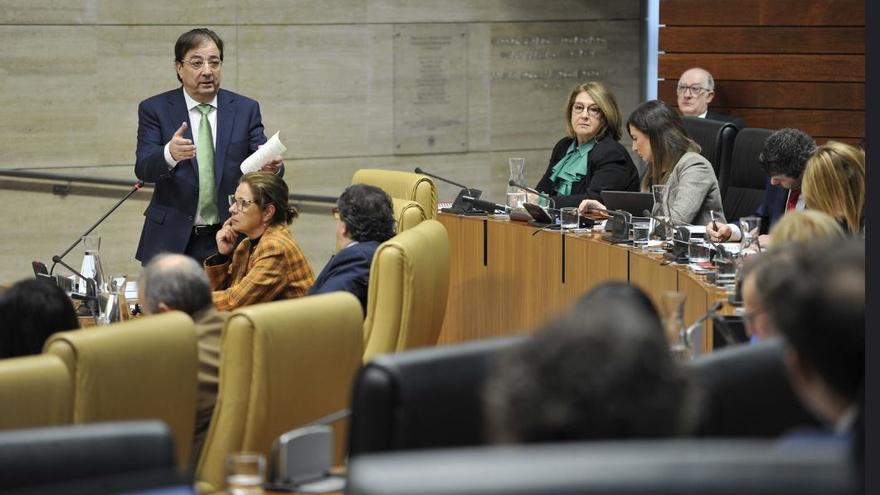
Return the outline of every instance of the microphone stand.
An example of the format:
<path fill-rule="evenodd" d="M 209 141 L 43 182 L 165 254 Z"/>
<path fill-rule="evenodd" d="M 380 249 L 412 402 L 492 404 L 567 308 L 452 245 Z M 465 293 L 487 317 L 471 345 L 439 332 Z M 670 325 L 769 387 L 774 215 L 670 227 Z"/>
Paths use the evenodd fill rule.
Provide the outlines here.
<path fill-rule="evenodd" d="M 60 256 L 56 255 L 52 258 L 53 264 L 60 264 L 82 279 L 86 282 L 86 296 L 80 296 L 86 303 L 86 305 L 93 317 L 97 320 L 99 314 L 99 299 L 97 293 L 97 283 L 95 279 L 87 277 L 63 261 Z"/>
<path fill-rule="evenodd" d="M 81 242 L 82 238 L 88 235 L 96 228 L 125 201 L 136 192 L 144 186 L 144 180 L 139 180 L 134 185 L 130 191 L 124 196 L 107 212 L 96 222 L 90 227 L 72 244 L 60 255 L 52 256 L 53 264 L 50 270 L 49 274 L 52 275 L 55 267 L 59 263 L 81 277 L 85 278 L 60 260 L 64 257 Z"/>
<path fill-rule="evenodd" d="M 716 301 L 705 313 L 692 324 L 683 331 L 682 337 L 686 347 L 690 349 L 692 346 L 692 336 L 700 327 L 704 321 L 715 316 L 716 312 L 721 308 L 723 302 Z M 732 340 L 729 336 L 722 332 L 729 345 Z"/>

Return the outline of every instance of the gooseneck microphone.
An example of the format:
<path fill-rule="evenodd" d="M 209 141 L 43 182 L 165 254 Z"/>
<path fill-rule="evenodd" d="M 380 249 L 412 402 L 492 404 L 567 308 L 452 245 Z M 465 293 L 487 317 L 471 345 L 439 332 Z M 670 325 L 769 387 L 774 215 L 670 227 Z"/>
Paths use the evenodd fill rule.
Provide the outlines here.
<path fill-rule="evenodd" d="M 455 186 L 460 188 L 470 190 L 470 188 L 468 187 L 448 179 L 429 173 L 425 171 L 419 167 L 415 167 L 414 172 L 416 173 L 428 176 L 439 180 Z"/>
<path fill-rule="evenodd" d="M 61 254 L 52 257 L 53 264 L 49 274 L 53 273 L 56 264 L 60 264 L 69 269 L 82 278 L 87 279 L 83 277 L 69 266 L 61 261 L 65 256 L 81 242 L 82 238 L 88 235 L 96 228 L 123 203 L 136 192 L 142 188 L 144 184 L 144 180 L 138 180 L 133 186 L 117 203 L 89 228 L 73 243 Z"/>

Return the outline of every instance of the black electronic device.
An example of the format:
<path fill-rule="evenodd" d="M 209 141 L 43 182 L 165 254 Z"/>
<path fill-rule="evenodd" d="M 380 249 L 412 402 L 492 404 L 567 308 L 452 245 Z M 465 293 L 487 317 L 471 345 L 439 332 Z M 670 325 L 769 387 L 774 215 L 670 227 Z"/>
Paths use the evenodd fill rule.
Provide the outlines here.
<path fill-rule="evenodd" d="M 479 199 L 482 193 L 480 189 L 471 188 L 451 180 L 425 171 L 419 167 L 415 167 L 414 172 L 420 174 L 442 181 L 455 186 L 461 188 L 451 206 L 447 208 L 441 208 L 440 212 L 477 216 L 486 215 L 491 212 L 480 208 L 471 201 L 464 199 L 467 197 Z"/>
<path fill-rule="evenodd" d="M 554 219 L 548 211 L 541 207 L 533 203 L 523 203 L 523 206 L 528 213 L 532 216 L 533 220 L 530 224 L 536 226 L 548 229 L 555 230 L 559 229 L 560 225 L 558 219 Z"/>
<path fill-rule="evenodd" d="M 646 209 L 650 211 L 653 207 L 654 200 L 652 193 L 648 192 L 620 191 L 606 190 L 600 193 L 603 203 L 607 210 L 619 210 L 628 212 L 633 216 L 641 216 L 642 212 Z"/>

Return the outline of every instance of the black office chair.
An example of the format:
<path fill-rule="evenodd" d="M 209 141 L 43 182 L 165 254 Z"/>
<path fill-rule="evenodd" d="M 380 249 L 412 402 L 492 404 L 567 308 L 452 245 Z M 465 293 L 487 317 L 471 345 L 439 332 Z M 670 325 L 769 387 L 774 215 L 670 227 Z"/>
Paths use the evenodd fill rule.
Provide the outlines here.
<path fill-rule="evenodd" d="M 738 129 L 732 123 L 694 117 L 684 116 L 682 121 L 687 134 L 701 146 L 701 153 L 712 165 L 719 183 L 720 193 L 724 195 L 725 185 L 722 179 L 721 170 L 728 169 L 732 151 Z"/>
<path fill-rule="evenodd" d="M 746 128 L 740 130 L 737 134 L 734 143 L 728 170 L 721 169 L 721 182 L 725 185 L 721 190 L 725 217 L 728 222 L 733 222 L 744 216 L 752 215 L 763 201 L 768 178 L 761 167 L 758 159 L 767 137 L 775 131 L 768 129 Z"/>
<path fill-rule="evenodd" d="M 162 421 L 133 421 L 100 423 L 0 431 L 0 492 L 7 493 L 116 493 L 172 486 L 188 486 L 189 482 L 178 473 L 173 438 L 167 426 Z"/>
<path fill-rule="evenodd" d="M 820 424 L 817 418 L 808 412 L 794 393 L 789 382 L 783 360 L 783 344 L 778 338 L 752 345 L 742 344 L 727 347 L 712 353 L 702 355 L 687 363 L 686 367 L 696 381 L 702 396 L 699 425 L 697 435 L 707 437 L 754 437 L 775 438 L 786 432 L 799 427 L 819 428 Z"/>
<path fill-rule="evenodd" d="M 658 494 L 701 495 L 763 494 L 784 495 L 850 494 L 854 491 L 855 475 L 846 451 L 837 445 L 821 444 L 786 448 L 770 441 L 663 440 L 659 441 L 584 442 L 504 447 L 489 447 L 365 455 L 352 459 L 349 465 L 346 494 L 351 495 L 466 495 L 534 495 L 551 493 L 555 495 L 654 495 Z"/>
<path fill-rule="evenodd" d="M 506 337 L 377 356 L 361 368 L 355 380 L 351 404 L 352 411 L 349 435 L 349 455 L 353 457 L 364 453 L 395 450 L 478 445 L 485 443 L 481 388 L 490 368 L 494 356 L 523 342 L 528 337 Z"/>

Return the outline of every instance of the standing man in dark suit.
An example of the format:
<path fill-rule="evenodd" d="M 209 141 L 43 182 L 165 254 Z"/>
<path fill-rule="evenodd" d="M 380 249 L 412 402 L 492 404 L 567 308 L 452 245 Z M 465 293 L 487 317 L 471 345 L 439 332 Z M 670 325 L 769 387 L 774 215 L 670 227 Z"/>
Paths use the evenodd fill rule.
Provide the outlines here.
<path fill-rule="evenodd" d="M 760 239 L 761 245 L 769 245 L 770 240 L 766 235 L 774 223 L 786 212 L 792 210 L 803 210 L 805 206 L 804 198 L 800 195 L 801 181 L 807 162 L 817 149 L 816 142 L 808 135 L 799 129 L 785 128 L 773 132 L 766 140 L 758 159 L 768 178 L 763 202 L 754 215 L 761 218 Z M 735 224 L 717 224 L 711 221 L 707 226 L 707 234 L 714 242 L 740 241 L 741 237 L 740 228 Z"/>
<path fill-rule="evenodd" d="M 216 251 L 215 235 L 228 216 L 228 195 L 233 194 L 242 174 L 240 168 L 241 162 L 267 140 L 263 130 L 259 105 L 255 100 L 220 88 L 224 44 L 221 38 L 209 28 L 198 28 L 182 34 L 175 43 L 175 65 L 178 79 L 183 86 L 141 101 L 138 110 L 138 136 L 135 171 L 138 178 L 155 185 L 151 201 L 144 214 L 145 220 L 135 259 L 145 264 L 159 252 L 184 253 L 201 262 Z M 280 155 L 262 166 L 263 171 L 284 174 Z"/>
<path fill-rule="evenodd" d="M 678 109 L 682 115 L 733 123 L 739 129 L 745 128 L 745 123 L 742 119 L 715 112 L 709 111 L 708 106 L 714 97 L 714 79 L 709 72 L 701 68 L 692 68 L 685 71 L 680 78 L 676 89 Z"/>
<path fill-rule="evenodd" d="M 339 198 L 334 213 L 337 221 L 336 228 L 337 241 L 340 251 L 330 259 L 309 290 L 309 295 L 337 291 L 347 291 L 358 297 L 365 315 L 370 271 L 373 255 L 380 244 L 395 235 L 395 222 L 391 198 L 386 192 L 377 187 L 364 184 L 355 184 L 348 187 Z"/>

